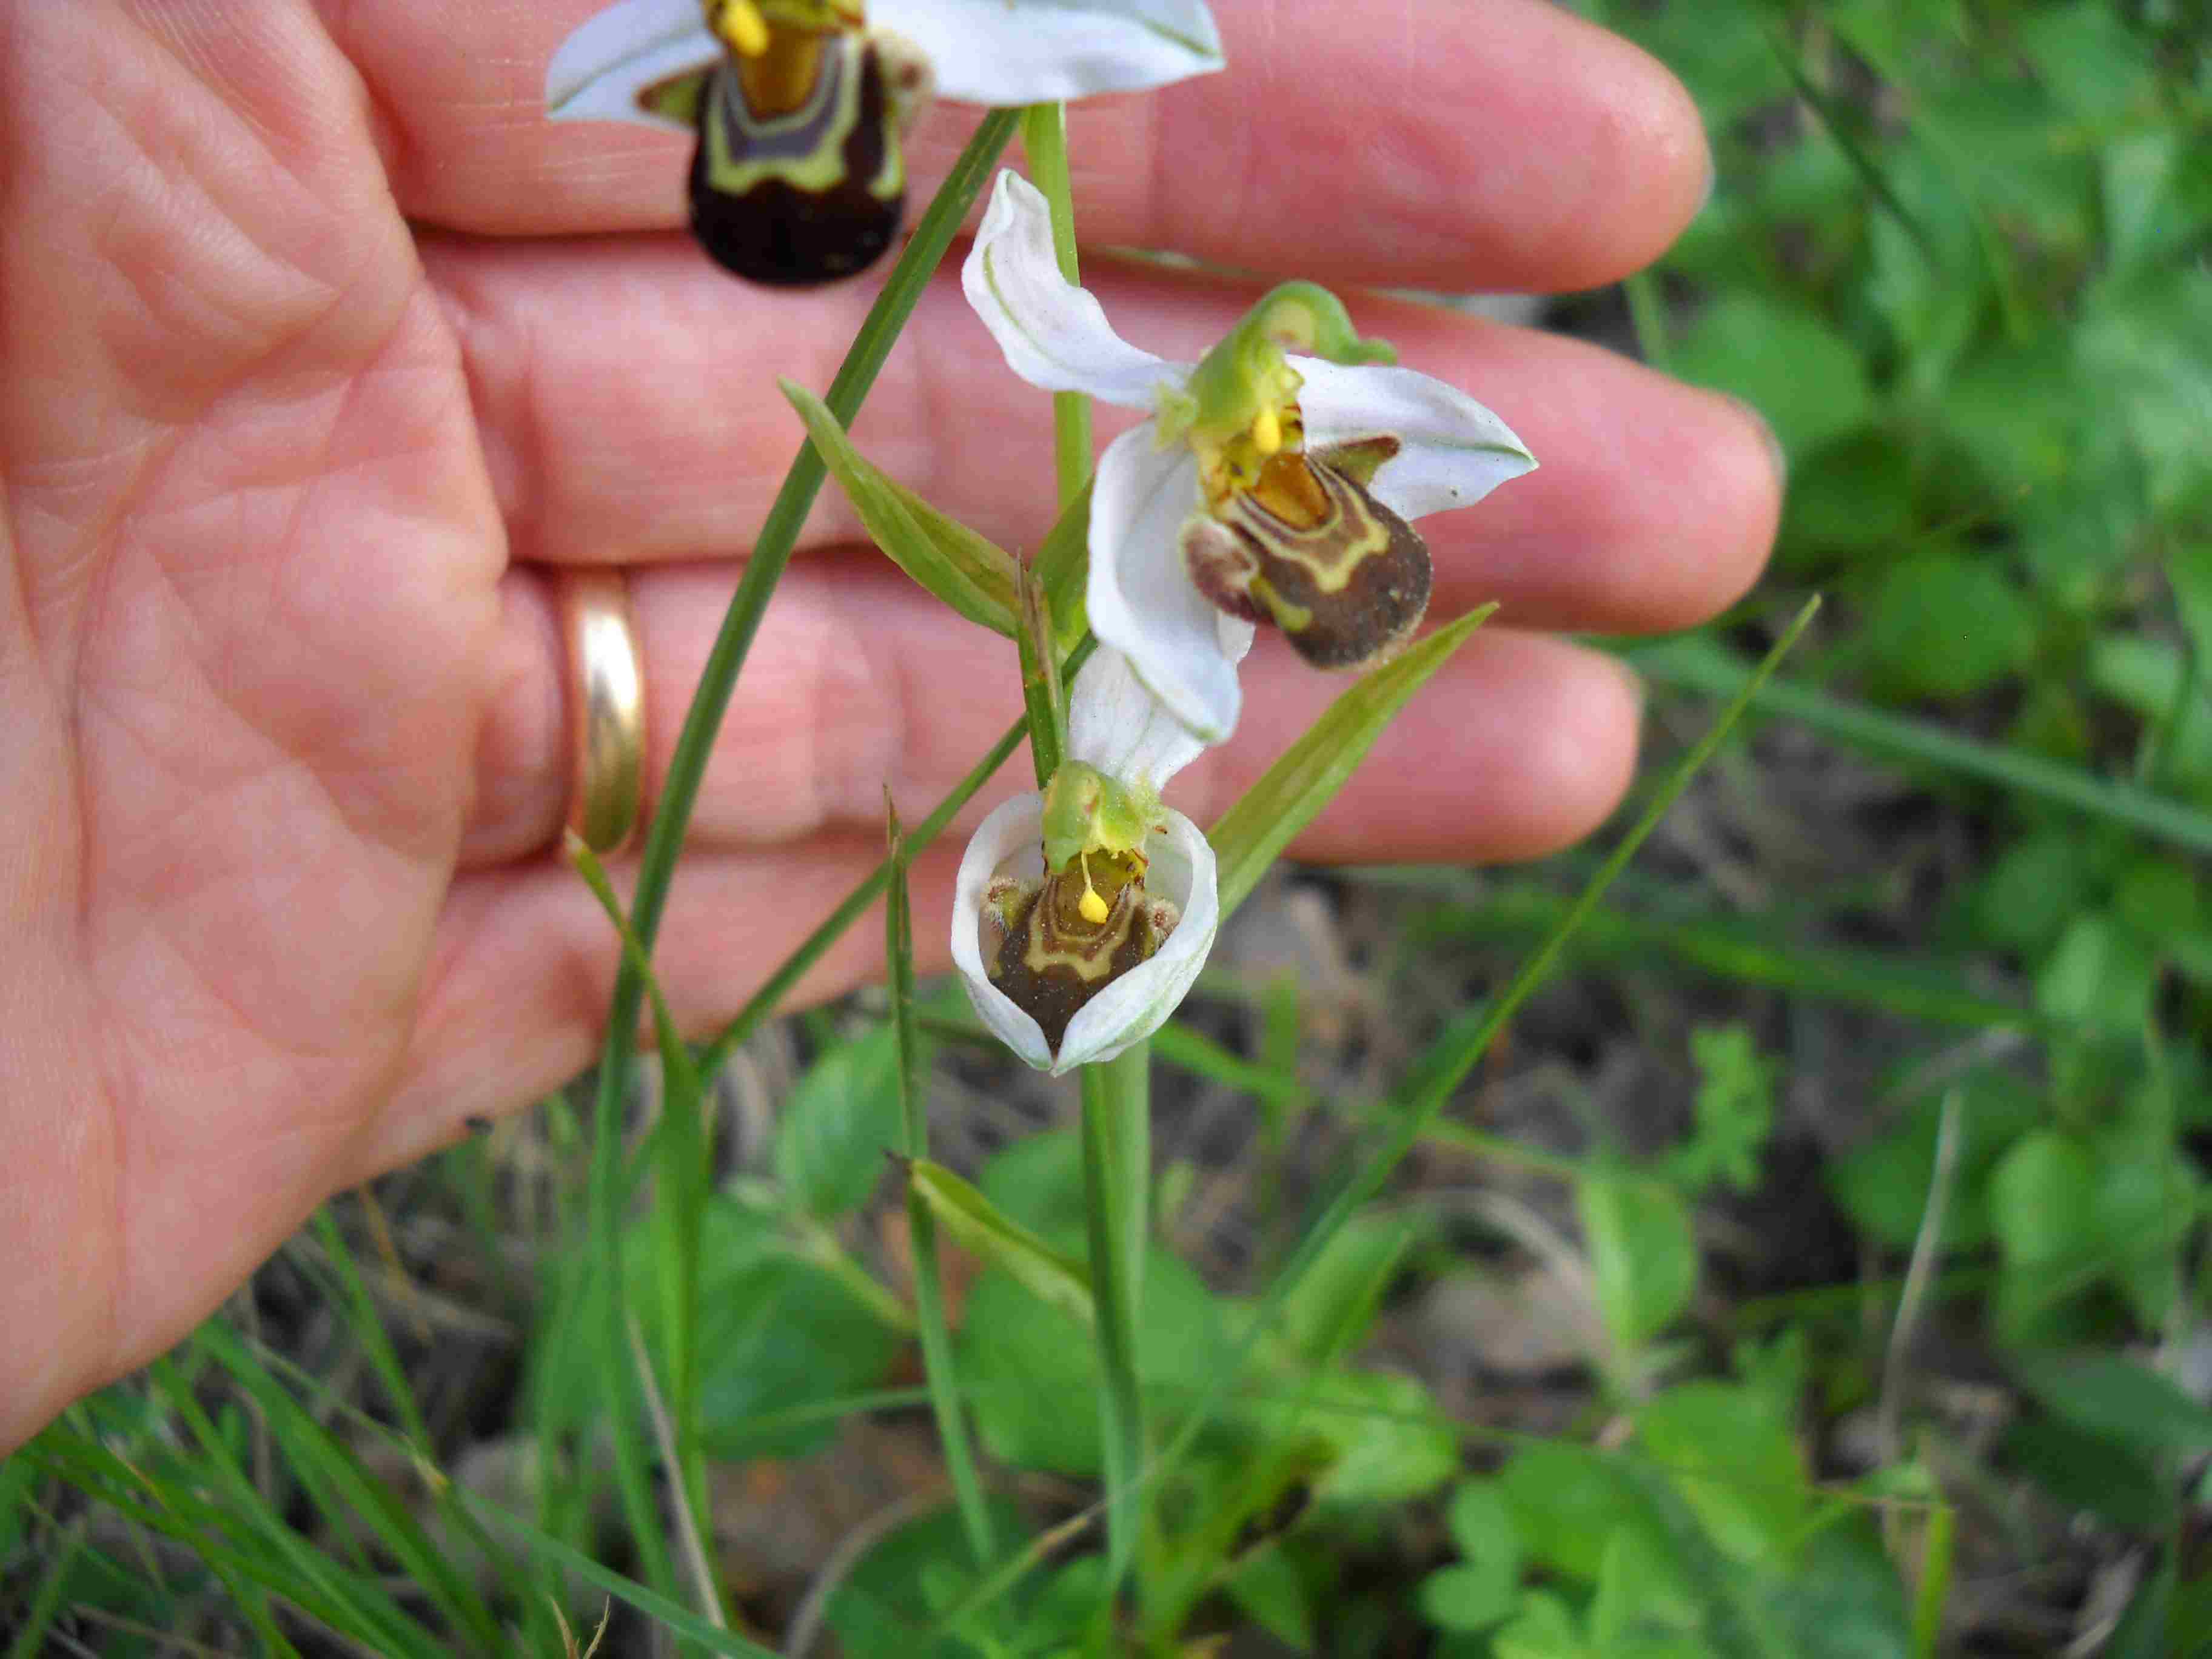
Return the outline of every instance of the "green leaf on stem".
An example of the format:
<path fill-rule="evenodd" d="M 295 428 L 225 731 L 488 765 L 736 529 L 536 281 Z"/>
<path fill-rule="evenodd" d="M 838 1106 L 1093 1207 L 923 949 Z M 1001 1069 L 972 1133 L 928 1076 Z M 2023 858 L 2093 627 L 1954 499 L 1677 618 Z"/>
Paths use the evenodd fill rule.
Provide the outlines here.
<path fill-rule="evenodd" d="M 989 540 L 936 509 L 860 455 L 830 409 L 814 394 L 788 380 L 779 378 L 778 386 L 799 414 L 826 466 L 848 496 L 876 544 L 915 580 L 961 615 L 1004 636 L 1013 637 L 1019 617 L 1015 560 Z"/>
<path fill-rule="evenodd" d="M 1217 854 L 1221 915 L 1225 921 L 1287 845 L 1333 799 L 1399 709 L 1497 608 L 1493 603 L 1468 613 L 1359 679 L 1218 820 L 1207 835 Z"/>
<path fill-rule="evenodd" d="M 907 1167 L 911 1187 L 957 1243 L 987 1263 L 1002 1268 L 1038 1297 L 1089 1327 L 1094 1322 L 1096 1309 L 1084 1267 L 1001 1212 L 978 1189 L 940 1164 L 917 1159 Z"/>

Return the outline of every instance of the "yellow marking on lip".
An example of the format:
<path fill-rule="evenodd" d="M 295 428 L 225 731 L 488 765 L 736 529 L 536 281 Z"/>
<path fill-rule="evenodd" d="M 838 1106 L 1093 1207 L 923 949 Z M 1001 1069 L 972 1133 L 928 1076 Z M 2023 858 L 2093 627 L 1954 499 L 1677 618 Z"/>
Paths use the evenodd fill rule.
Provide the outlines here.
<path fill-rule="evenodd" d="M 732 49 L 748 58 L 758 57 L 766 51 L 769 43 L 769 28 L 752 0 L 724 0 L 714 20 L 715 33 Z"/>
<path fill-rule="evenodd" d="M 1252 427 L 1252 435 L 1255 447 L 1262 456 L 1271 457 L 1280 450 L 1283 441 L 1283 433 L 1279 416 L 1273 404 L 1262 407 Z"/>

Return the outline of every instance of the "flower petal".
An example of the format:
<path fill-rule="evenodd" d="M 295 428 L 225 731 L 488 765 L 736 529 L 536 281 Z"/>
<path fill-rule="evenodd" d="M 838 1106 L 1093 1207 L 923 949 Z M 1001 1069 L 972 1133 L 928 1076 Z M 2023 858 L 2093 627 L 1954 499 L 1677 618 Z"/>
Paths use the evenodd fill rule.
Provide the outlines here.
<path fill-rule="evenodd" d="M 1525 446 L 1496 415 L 1454 386 L 1411 369 L 1376 366 L 1346 367 L 1301 356 L 1289 360 L 1305 383 L 1298 395 L 1310 450 L 1387 433 L 1402 445 L 1398 453 L 1380 467 L 1369 487 L 1375 499 L 1407 520 L 1478 501 L 1498 485 L 1534 469 L 1536 462 Z"/>
<path fill-rule="evenodd" d="M 1128 344 L 1114 332 L 1095 296 L 1062 277 L 1053 247 L 1048 207 L 1042 191 L 1011 170 L 1002 170 L 962 274 L 963 290 L 1018 376 L 1043 390 L 1079 392 L 1126 406 L 1151 409 L 1158 386 L 1179 386 L 1189 370 Z"/>
<path fill-rule="evenodd" d="M 687 133 L 690 127 L 646 110 L 637 102 L 639 91 L 683 73 L 710 67 L 723 56 L 721 47 L 705 27 L 698 0 L 623 0 L 589 18 L 564 40 L 548 65 L 544 98 L 550 118 L 623 120 Z"/>
<path fill-rule="evenodd" d="M 1203 750 L 1206 744 L 1180 722 L 1137 676 L 1126 656 L 1115 649 L 1101 647 L 1078 673 L 1071 696 L 1067 755 L 1118 780 L 1142 782 L 1155 793 Z"/>
<path fill-rule="evenodd" d="M 984 959 L 983 910 L 986 892 L 993 878 L 1000 873 L 1042 877 L 1042 796 L 1032 793 L 1006 802 L 987 817 L 968 844 L 957 877 L 951 943 L 955 965 L 977 1016 L 1028 1065 L 1041 1070 L 1053 1066 L 1053 1054 L 1036 1021 L 990 982 Z"/>
<path fill-rule="evenodd" d="M 1014 105 L 1153 88 L 1223 68 L 1224 58 L 1211 14 L 1201 0 L 872 0 L 870 22 L 905 34 L 933 60 L 939 95 L 958 101 L 991 105 Z"/>
<path fill-rule="evenodd" d="M 1235 667 L 1251 646 L 1254 626 L 1218 611 L 1200 594 L 1184 568 L 1179 542 L 1180 529 L 1200 501 L 1195 461 L 1186 446 L 1156 448 L 1154 425 L 1146 422 L 1115 440 L 1100 459 L 1092 497 L 1086 605 L 1091 629 L 1101 642 L 1125 656 L 1137 679 L 1202 744 L 1220 743 L 1232 732 L 1242 704 Z"/>
<path fill-rule="evenodd" d="M 1056 1076 L 1082 1064 L 1109 1060 L 1158 1030 L 1185 997 L 1209 953 L 1220 921 L 1215 854 L 1202 832 L 1185 816 L 1168 810 L 1164 826 L 1147 839 L 1146 891 L 1176 902 L 1182 919 L 1156 955 L 1104 988 L 1071 1019 L 1051 1069 Z"/>

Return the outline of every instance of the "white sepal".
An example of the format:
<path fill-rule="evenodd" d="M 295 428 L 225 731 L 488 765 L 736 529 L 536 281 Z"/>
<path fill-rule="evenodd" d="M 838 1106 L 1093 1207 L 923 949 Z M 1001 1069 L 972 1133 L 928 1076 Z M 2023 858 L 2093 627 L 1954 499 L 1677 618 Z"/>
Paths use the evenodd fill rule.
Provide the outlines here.
<path fill-rule="evenodd" d="M 1224 58 L 1212 19 L 1202 0 L 871 0 L 870 23 L 894 29 L 922 46 L 933 62 L 939 96 L 962 102 L 1006 106 L 1146 89 L 1223 68 Z"/>
<path fill-rule="evenodd" d="M 1288 359 L 1304 382 L 1297 396 L 1309 450 L 1385 434 L 1400 440 L 1401 451 L 1377 471 L 1369 488 L 1377 501 L 1407 520 L 1476 502 L 1499 484 L 1534 470 L 1537 464 L 1522 441 L 1492 412 L 1454 386 L 1414 370 L 1397 367 L 1342 366 L 1301 356 Z"/>
<path fill-rule="evenodd" d="M 1032 880 L 1042 877 L 1042 796 L 1033 793 L 1006 802 L 988 816 L 969 841 L 957 876 L 951 942 L 954 964 L 978 1018 L 1025 1063 L 1036 1069 L 1050 1069 L 1052 1053 L 1036 1021 L 990 982 L 984 956 L 987 945 L 983 927 L 986 893 L 994 877 L 1002 874 Z"/>
<path fill-rule="evenodd" d="M 562 42 L 547 68 L 544 99 L 550 118 L 629 121 L 662 130 L 690 132 L 690 126 L 647 111 L 636 101 L 640 91 L 684 72 L 710 68 L 723 57 L 722 48 L 705 27 L 699 0 L 623 0 L 589 18 Z"/>
<path fill-rule="evenodd" d="M 1070 696 L 1067 756 L 1123 781 L 1140 783 L 1155 793 L 1206 746 L 1186 728 L 1136 675 L 1127 659 L 1119 651 L 1102 646 L 1077 675 Z"/>
<path fill-rule="evenodd" d="M 1177 904 L 1182 917 L 1158 954 L 1100 990 L 1070 1021 L 1059 1055 L 1053 1055 L 1036 1022 L 990 982 L 984 961 L 983 904 L 991 879 L 1000 875 L 1032 879 L 1042 877 L 1042 797 L 1031 793 L 1007 802 L 988 815 L 968 845 L 957 879 L 951 939 L 954 963 L 978 1018 L 1029 1066 L 1060 1075 L 1081 1064 L 1110 1059 L 1159 1029 L 1187 994 L 1211 948 L 1220 919 L 1214 853 L 1196 825 L 1178 812 L 1164 811 L 1164 824 L 1147 839 L 1146 892 Z"/>
<path fill-rule="evenodd" d="M 1091 629 L 1101 642 L 1125 656 L 1138 679 L 1201 744 L 1218 744 L 1231 735 L 1242 707 L 1236 668 L 1253 642 L 1254 625 L 1218 611 L 1199 591 L 1185 568 L 1180 544 L 1180 531 L 1201 502 L 1195 459 L 1186 445 L 1157 448 L 1153 424 L 1146 422 L 1113 441 L 1100 459 L 1094 485 L 1088 538 L 1091 552 L 1085 602 Z"/>
<path fill-rule="evenodd" d="M 1083 392 L 1121 405 L 1151 410 L 1159 388 L 1179 389 L 1189 369 L 1127 344 L 1113 331 L 1095 296 L 1061 276 L 1053 246 L 1048 204 L 1040 191 L 1012 170 L 1002 170 L 961 275 L 964 292 L 1018 377 L 1045 390 Z"/>

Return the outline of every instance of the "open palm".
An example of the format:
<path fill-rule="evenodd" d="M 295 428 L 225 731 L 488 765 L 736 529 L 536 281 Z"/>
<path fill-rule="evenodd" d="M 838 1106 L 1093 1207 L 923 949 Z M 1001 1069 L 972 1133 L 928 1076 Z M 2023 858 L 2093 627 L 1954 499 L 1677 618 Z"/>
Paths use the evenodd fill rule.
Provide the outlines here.
<path fill-rule="evenodd" d="M 9 805 L 0 879 L 0 1447 L 183 1334 L 325 1194 L 449 1139 L 464 1117 L 520 1103 L 588 1060 L 615 959 L 604 918 L 548 849 L 563 812 L 566 753 L 547 568 L 601 562 L 632 571 L 657 763 L 666 754 L 741 557 L 798 437 L 771 376 L 825 383 L 867 294 L 760 295 L 716 273 L 680 237 L 682 145 L 617 129 L 547 127 L 535 104 L 545 58 L 594 0 L 173 6 L 141 0 L 0 0 L 0 787 Z M 1327 9 L 1249 0 L 1219 6 L 1233 71 L 1150 100 L 1109 100 L 1074 121 L 1078 210 L 1099 242 L 1166 244 L 1266 272 L 1449 289 L 1591 285 L 1649 258 L 1695 208 L 1705 160 L 1693 113 L 1662 70 L 1538 0 L 1500 0 L 1470 40 L 1456 0 L 1414 0 L 1398 33 L 1328 39 Z M 878 855 L 880 781 L 918 816 L 1001 730 L 1019 701 L 1008 653 L 888 572 L 826 504 L 769 613 L 709 773 L 659 955 L 680 1009 L 703 1026 L 731 1011 Z M 1359 321 L 1500 410 L 1546 465 L 1479 511 L 1433 522 L 1440 615 L 1495 597 L 1522 626 L 1628 629 L 1685 624 L 1740 592 L 1765 556 L 1778 482 L 1754 419 L 1588 347 L 1374 301 Z M 1460 658 L 1379 745 L 1367 776 L 1299 845 L 1308 857 L 1479 858 L 1534 854 L 1583 833 L 1612 806 L 1633 757 L 1634 690 L 1607 662 L 1543 635 L 1498 629 Z M 926 301 L 856 433 L 878 462 L 1007 545 L 1033 546 L 1052 515 L 1049 426 L 944 283 Z M 1176 800 L 1202 822 L 1338 689 L 1263 647 L 1238 742 L 1177 781 Z M 1238 313 L 1246 289 L 1093 268 L 1116 322 L 1155 349 L 1191 356 Z M 928 191 L 973 115 L 939 111 L 913 146 L 917 190 Z M 921 936 L 942 941 L 951 848 L 916 872 Z M 869 972 L 875 934 L 864 925 L 809 982 L 822 995 Z"/>

